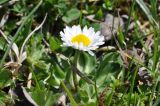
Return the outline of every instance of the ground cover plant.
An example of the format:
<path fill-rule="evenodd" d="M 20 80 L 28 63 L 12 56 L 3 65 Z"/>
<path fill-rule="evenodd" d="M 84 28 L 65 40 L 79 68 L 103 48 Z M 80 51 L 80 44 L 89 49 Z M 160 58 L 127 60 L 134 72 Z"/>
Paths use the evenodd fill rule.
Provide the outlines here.
<path fill-rule="evenodd" d="M 160 33 L 159 26 L 160 4 L 159 0 L 0 0 L 0 106 L 160 106 L 160 71 L 159 73 L 160 63 L 159 57 L 160 53 Z"/>

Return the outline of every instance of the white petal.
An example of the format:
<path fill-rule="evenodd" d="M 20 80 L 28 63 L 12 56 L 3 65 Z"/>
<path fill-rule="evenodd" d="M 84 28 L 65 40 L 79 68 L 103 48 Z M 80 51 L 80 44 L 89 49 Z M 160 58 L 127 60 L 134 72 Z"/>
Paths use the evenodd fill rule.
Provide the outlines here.
<path fill-rule="evenodd" d="M 92 56 L 96 55 L 91 51 L 88 51 L 88 53 Z"/>
<path fill-rule="evenodd" d="M 100 35 L 100 31 L 97 31 L 95 34 L 95 36 L 99 36 Z"/>
<path fill-rule="evenodd" d="M 80 50 L 83 50 L 83 44 L 84 43 L 80 42 L 79 47 Z"/>
<path fill-rule="evenodd" d="M 76 34 L 81 34 L 82 33 L 80 25 L 79 24 L 76 28 Z"/>
<path fill-rule="evenodd" d="M 83 33 L 86 32 L 88 32 L 88 29 L 86 25 L 83 29 Z"/>
<path fill-rule="evenodd" d="M 99 47 L 97 46 L 93 46 L 95 47 L 89 47 L 90 50 L 95 50 Z"/>

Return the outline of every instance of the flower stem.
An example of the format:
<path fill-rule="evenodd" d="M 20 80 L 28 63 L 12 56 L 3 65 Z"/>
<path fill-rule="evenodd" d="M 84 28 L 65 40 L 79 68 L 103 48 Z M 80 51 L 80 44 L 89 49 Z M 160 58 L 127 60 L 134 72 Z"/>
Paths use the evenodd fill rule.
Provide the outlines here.
<path fill-rule="evenodd" d="M 75 90 L 76 91 L 78 91 L 78 87 L 79 83 L 77 78 L 77 74 L 74 70 L 73 72 L 73 79 Z M 76 65 L 78 58 L 79 60 L 80 55 L 79 51 L 77 51 L 75 52 L 74 61 L 75 65 Z"/>
<path fill-rule="evenodd" d="M 73 71 L 73 79 L 75 91 L 78 91 L 78 82 L 76 73 Z"/>
<path fill-rule="evenodd" d="M 73 106 L 78 106 L 78 105 L 74 99 L 71 93 L 66 86 L 62 80 L 61 85 L 62 87 L 67 94 L 70 101 L 72 105 Z"/>

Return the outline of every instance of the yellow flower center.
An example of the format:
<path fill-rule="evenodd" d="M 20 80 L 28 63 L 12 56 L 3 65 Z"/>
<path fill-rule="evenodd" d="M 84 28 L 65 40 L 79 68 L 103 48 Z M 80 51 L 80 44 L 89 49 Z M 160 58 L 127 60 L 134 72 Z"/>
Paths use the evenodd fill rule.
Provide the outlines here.
<path fill-rule="evenodd" d="M 77 42 L 78 44 L 83 43 L 84 46 L 88 46 L 91 42 L 89 38 L 83 34 L 79 34 L 77 35 L 73 37 L 72 36 L 71 42 L 73 43 Z"/>

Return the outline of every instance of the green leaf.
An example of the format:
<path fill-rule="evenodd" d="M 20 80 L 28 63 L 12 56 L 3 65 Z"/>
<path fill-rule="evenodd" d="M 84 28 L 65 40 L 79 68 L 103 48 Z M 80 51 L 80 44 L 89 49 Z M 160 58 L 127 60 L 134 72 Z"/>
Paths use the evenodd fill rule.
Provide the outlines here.
<path fill-rule="evenodd" d="M 45 61 L 40 60 L 38 61 L 34 64 L 37 68 L 38 68 L 42 70 L 48 71 L 50 67 L 50 64 L 45 63 Z"/>
<path fill-rule="evenodd" d="M 97 84 L 102 86 L 104 84 L 110 81 L 111 81 L 111 76 L 115 74 L 116 73 L 121 71 L 121 68 L 123 64 L 123 62 L 119 54 L 120 53 L 112 52 L 111 53 L 107 53 L 103 56 L 101 61 L 100 62 L 99 67 L 96 73 L 97 73 L 96 78 Z"/>
<path fill-rule="evenodd" d="M 102 9 L 99 9 L 96 14 L 96 16 L 95 14 L 96 19 L 101 20 L 103 18 L 103 14 Z"/>
<path fill-rule="evenodd" d="M 39 106 L 45 106 L 45 98 L 46 92 L 43 90 L 34 90 L 32 93 L 32 97 Z"/>
<path fill-rule="evenodd" d="M 7 94 L 5 92 L 1 91 L 0 92 L 0 106 L 6 106 L 6 102 L 9 102 L 9 98 Z"/>
<path fill-rule="evenodd" d="M 27 46 L 27 57 L 28 55 L 27 59 L 29 63 L 36 64 L 38 60 L 39 61 L 41 59 L 45 50 L 44 49 L 44 45 L 41 44 L 42 39 L 43 38 L 39 35 L 36 36 L 31 38 L 30 45 Z"/>
<path fill-rule="evenodd" d="M 125 45 L 125 40 L 124 35 L 122 31 L 122 28 L 120 26 L 118 29 L 118 34 L 117 35 L 119 36 L 117 36 L 120 42 L 120 43 Z"/>
<path fill-rule="evenodd" d="M 0 80 L 0 88 L 3 88 L 10 85 L 12 81 L 11 77 L 12 78 L 11 72 L 5 69 L 1 69 L 0 72 L 0 77 L 1 75 Z"/>
<path fill-rule="evenodd" d="M 50 66 L 50 71 L 49 69 L 50 73 L 49 75 L 46 79 L 46 82 L 50 85 L 56 88 L 58 88 L 60 84 L 60 81 L 64 80 L 66 76 L 66 69 L 62 69 L 57 63 L 53 62 L 51 68 Z"/>
<path fill-rule="evenodd" d="M 66 15 L 62 17 L 62 20 L 67 23 L 69 23 L 79 18 L 80 16 L 80 11 L 76 8 L 72 8 L 71 10 L 67 11 Z"/>
<path fill-rule="evenodd" d="M 93 102 L 88 103 L 84 104 L 84 106 L 97 106 L 97 104 Z"/>
<path fill-rule="evenodd" d="M 18 45 L 22 45 L 23 43 L 23 42 L 31 31 L 32 25 L 32 23 L 33 19 L 32 21 L 33 17 L 31 17 L 26 24 L 22 30 L 20 31 L 19 36 L 16 40 L 16 44 Z"/>
<path fill-rule="evenodd" d="M 86 104 L 87 103 L 89 99 L 88 94 L 86 90 L 80 90 L 79 92 L 82 102 L 83 100 Z"/>
<path fill-rule="evenodd" d="M 58 64 L 54 64 L 53 69 L 55 73 L 54 73 L 58 78 L 63 79 L 65 78 L 65 74 L 63 70 L 62 70 Z"/>
<path fill-rule="evenodd" d="M 112 10 L 113 8 L 113 1 L 109 0 L 105 0 L 105 8 L 109 10 Z"/>
<path fill-rule="evenodd" d="M 57 100 L 60 96 L 60 94 L 58 93 L 52 94 L 54 93 L 50 91 L 33 89 L 33 92 L 31 92 L 32 98 L 39 106 L 53 106 L 53 104 L 57 102 Z"/>
<path fill-rule="evenodd" d="M 50 76 L 46 78 L 46 80 L 47 84 L 48 84 L 53 87 L 58 88 L 59 88 L 60 83 L 60 79 L 58 79 L 54 74 L 50 74 L 52 75 L 48 75 Z"/>
<path fill-rule="evenodd" d="M 51 50 L 54 51 L 60 48 L 61 46 L 60 47 L 61 44 L 59 40 L 55 37 L 51 36 L 53 37 L 50 37 L 49 42 Z"/>
<path fill-rule="evenodd" d="M 25 6 L 21 5 L 20 1 L 19 3 L 18 1 L 13 7 L 11 10 L 18 13 L 22 13 L 26 11 L 26 10 Z"/>
<path fill-rule="evenodd" d="M 51 3 L 49 4 L 54 5 L 56 2 L 56 0 L 46 0 L 44 1 Z"/>
<path fill-rule="evenodd" d="M 91 25 L 94 29 L 96 31 L 100 31 L 101 27 L 102 26 L 98 23 L 92 23 Z"/>
<path fill-rule="evenodd" d="M 47 93 L 46 101 L 45 106 L 53 106 L 53 104 L 57 102 L 57 99 L 62 95 L 58 93 L 54 94 L 53 95 L 53 91 L 52 93 L 51 91 Z"/>
<path fill-rule="evenodd" d="M 10 20 L 5 23 L 5 27 L 8 32 L 9 32 L 15 29 L 16 28 L 16 24 L 15 24 L 17 20 L 13 19 L 11 20 Z"/>
<path fill-rule="evenodd" d="M 81 80 L 80 81 L 80 88 L 78 94 L 80 95 L 81 101 L 82 102 L 85 104 L 88 103 L 93 103 L 91 102 L 96 103 L 96 99 L 98 99 L 96 97 L 95 86 L 87 83 L 85 81 Z"/>
<path fill-rule="evenodd" d="M 1 36 L 0 39 L 0 50 L 4 50 L 3 51 L 6 49 L 7 45 L 7 44 L 3 38 Z"/>
<path fill-rule="evenodd" d="M 2 4 L 10 0 L 0 0 L 0 4 Z"/>
<path fill-rule="evenodd" d="M 82 51 L 79 55 L 79 56 L 77 60 L 77 67 L 79 70 L 88 74 L 92 72 L 94 70 L 96 63 L 96 58 L 92 56 L 87 53 L 83 52 Z"/>

